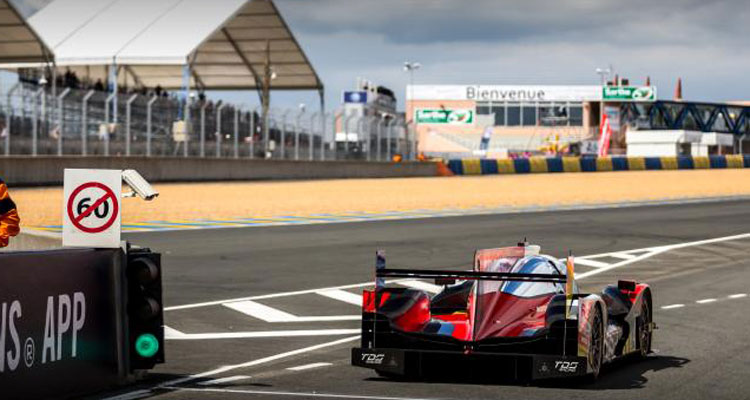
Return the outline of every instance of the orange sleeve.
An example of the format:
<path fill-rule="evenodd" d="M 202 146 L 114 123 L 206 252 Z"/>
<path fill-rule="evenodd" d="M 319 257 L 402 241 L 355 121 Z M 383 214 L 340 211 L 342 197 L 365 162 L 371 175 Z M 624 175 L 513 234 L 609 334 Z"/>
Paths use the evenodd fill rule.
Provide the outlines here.
<path fill-rule="evenodd" d="M 16 209 L 16 205 L 9 196 L 6 186 L 2 180 L 0 180 L 0 246 L 7 245 L 7 239 L 12 236 L 16 236 L 20 230 L 20 218 Z"/>

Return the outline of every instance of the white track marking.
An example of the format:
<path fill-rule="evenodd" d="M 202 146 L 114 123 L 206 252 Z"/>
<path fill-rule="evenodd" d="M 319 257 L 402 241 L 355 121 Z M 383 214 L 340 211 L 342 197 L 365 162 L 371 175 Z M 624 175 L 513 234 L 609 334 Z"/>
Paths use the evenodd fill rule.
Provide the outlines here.
<path fill-rule="evenodd" d="M 704 304 L 714 302 L 718 300 L 714 298 L 709 298 L 707 299 L 697 300 L 696 303 L 699 304 Z"/>
<path fill-rule="evenodd" d="M 356 294 L 339 289 L 330 289 L 316 292 L 319 295 L 351 304 L 358 306 L 362 306 L 363 302 L 361 294 Z"/>
<path fill-rule="evenodd" d="M 685 306 L 684 304 L 673 304 L 671 305 L 663 306 L 660 308 L 665 310 L 670 309 L 681 308 Z"/>
<path fill-rule="evenodd" d="M 182 384 L 206 377 L 213 376 L 237 369 L 252 367 L 290 357 L 308 353 L 325 348 L 339 345 L 360 339 L 359 335 L 298 349 L 239 364 L 224 366 L 215 369 L 165 382 L 146 390 L 139 390 L 103 399 L 101 400 L 128 400 L 137 399 L 152 395 L 154 389 L 163 388 L 167 388 L 185 390 L 182 388 L 175 388 L 174 385 Z"/>
<path fill-rule="evenodd" d="M 288 330 L 266 331 L 253 331 L 202 333 L 184 333 L 177 331 L 178 335 L 173 335 L 167 336 L 165 331 L 165 340 L 206 340 L 229 339 L 256 338 L 295 337 L 326 336 L 348 335 L 360 333 L 361 329 L 315 329 L 313 330 Z"/>
<path fill-rule="evenodd" d="M 246 301 L 223 304 L 226 307 L 258 319 L 268 322 L 289 322 L 294 321 L 297 317 L 289 313 L 252 301 Z"/>
<path fill-rule="evenodd" d="M 747 297 L 748 295 L 744 293 L 739 293 L 737 294 L 729 295 L 728 298 L 733 299 L 737 299 Z"/>
<path fill-rule="evenodd" d="M 272 396 L 292 397 L 315 398 L 349 399 L 372 400 L 431 400 L 426 398 L 398 397 L 361 395 L 351 394 L 333 394 L 310 392 L 295 392 L 275 391 L 253 390 L 229 389 L 194 388 L 174 387 L 165 387 L 165 389 L 170 389 L 180 391 L 195 392 L 212 393 L 241 394 L 262 395 L 263 397 Z"/>
<path fill-rule="evenodd" d="M 199 382 L 196 384 L 203 386 L 207 386 L 221 384 L 241 380 L 246 380 L 252 377 L 245 375 L 237 375 L 233 376 L 205 381 Z"/>
<path fill-rule="evenodd" d="M 616 258 L 623 259 L 627 260 L 635 258 L 637 256 L 627 253 L 621 252 L 619 253 L 611 253 L 610 256 Z"/>
<path fill-rule="evenodd" d="M 101 400 L 132 400 L 139 399 L 150 396 L 154 393 L 151 389 L 146 389 L 144 390 L 139 390 L 130 392 L 105 398 Z"/>
<path fill-rule="evenodd" d="M 189 304 L 167 307 L 163 310 L 169 311 L 221 305 L 227 303 L 251 300 L 259 300 L 300 295 L 314 293 L 321 291 L 336 289 L 347 289 L 360 288 L 370 286 L 374 286 L 374 281 L 369 282 L 338 286 L 304 290 L 286 292 L 276 293 L 238 298 L 213 301 Z M 400 280 L 395 280 L 390 283 L 398 283 Z"/>
<path fill-rule="evenodd" d="M 584 258 L 575 258 L 575 260 L 574 261 L 576 265 L 580 265 L 592 267 L 597 268 L 604 268 L 609 267 L 612 265 L 606 263 L 590 259 Z"/>
<path fill-rule="evenodd" d="M 165 339 L 177 339 L 185 336 L 185 333 L 164 325 L 163 327 L 164 331 L 164 335 Z"/>
<path fill-rule="evenodd" d="M 249 300 L 240 302 L 236 302 L 221 304 L 224 306 L 252 317 L 271 323 L 298 322 L 316 322 L 339 321 L 357 320 L 361 319 L 361 315 L 327 316 L 298 316 Z"/>
<path fill-rule="evenodd" d="M 404 280 L 397 283 L 400 285 L 405 286 L 416 289 L 425 291 L 431 293 L 438 293 L 442 291 L 443 287 L 422 281 L 416 280 Z"/>
<path fill-rule="evenodd" d="M 583 258 L 594 258 L 608 256 L 615 254 L 626 253 L 643 253 L 634 256 L 634 258 L 615 263 L 608 267 L 589 271 L 576 276 L 576 279 L 580 280 L 584 278 L 617 268 L 637 262 L 671 250 L 729 241 L 750 238 L 750 233 L 741 234 L 689 242 L 668 245 L 651 247 L 639 249 L 633 249 L 626 251 L 621 251 L 599 254 Z"/>
<path fill-rule="evenodd" d="M 328 366 L 332 365 L 332 363 L 324 362 L 317 362 L 319 363 L 314 363 L 287 368 L 287 370 L 294 371 L 301 371 L 311 369 Z"/>
<path fill-rule="evenodd" d="M 583 279 L 586 277 L 624 266 L 671 250 L 714 243 L 750 238 L 750 233 L 735 235 L 669 245 L 627 250 L 623 250 L 579 257 L 589 260 L 593 258 L 608 257 L 625 254 L 633 255 L 633 258 L 612 264 L 605 268 L 601 268 L 583 273 L 576 276 L 576 279 Z M 334 289 L 349 289 L 373 286 L 373 281 L 370 282 L 312 289 L 286 292 L 221 300 L 189 304 L 167 307 L 163 310 L 168 311 L 220 305 L 226 303 L 250 300 L 258 300 L 292 296 L 313 293 Z M 404 280 L 394 280 L 389 283 L 399 283 Z"/>

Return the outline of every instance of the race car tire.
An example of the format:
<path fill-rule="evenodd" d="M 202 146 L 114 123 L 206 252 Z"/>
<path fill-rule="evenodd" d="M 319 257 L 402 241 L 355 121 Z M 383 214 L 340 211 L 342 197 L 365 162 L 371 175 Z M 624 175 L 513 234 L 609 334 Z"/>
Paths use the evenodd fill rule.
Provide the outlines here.
<path fill-rule="evenodd" d="M 588 377 L 591 382 L 596 381 L 600 373 L 603 361 L 604 347 L 604 332 L 602 315 L 600 310 L 597 306 L 592 320 L 591 327 L 591 339 L 589 351 L 589 364 L 592 371 Z"/>
<path fill-rule="evenodd" d="M 642 302 L 640 315 L 637 319 L 638 345 L 640 350 L 639 355 L 641 358 L 645 358 L 651 351 L 652 341 L 652 330 L 648 328 L 652 322 L 652 317 L 649 302 L 644 298 Z"/>

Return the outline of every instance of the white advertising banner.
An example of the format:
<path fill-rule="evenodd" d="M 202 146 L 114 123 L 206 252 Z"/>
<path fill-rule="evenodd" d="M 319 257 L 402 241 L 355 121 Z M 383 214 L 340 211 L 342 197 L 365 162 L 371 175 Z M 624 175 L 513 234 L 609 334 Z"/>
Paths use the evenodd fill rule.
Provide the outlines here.
<path fill-rule="evenodd" d="M 597 85 L 571 85 L 567 86 L 557 85 L 413 85 L 409 85 L 406 91 L 408 100 L 454 100 L 528 102 L 542 101 L 546 102 L 565 101 L 602 101 L 602 87 Z"/>

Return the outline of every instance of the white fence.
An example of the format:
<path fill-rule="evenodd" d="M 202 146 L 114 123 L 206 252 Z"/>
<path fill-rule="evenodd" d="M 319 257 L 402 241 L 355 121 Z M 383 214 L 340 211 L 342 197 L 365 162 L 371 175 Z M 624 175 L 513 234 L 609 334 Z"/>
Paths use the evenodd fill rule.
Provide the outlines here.
<path fill-rule="evenodd" d="M 223 158 L 266 158 L 306 160 L 360 159 L 374 161 L 390 160 L 397 153 L 407 160 L 415 158 L 416 144 L 412 127 L 401 118 L 358 117 L 335 111 L 326 113 L 271 109 L 265 127 L 260 106 L 247 108 L 220 102 L 192 99 L 188 105 L 175 98 L 130 94 L 113 95 L 102 91 L 84 91 L 64 89 L 56 97 L 35 85 L 17 84 L 0 97 L 0 155 L 61 155 L 214 157 Z"/>

